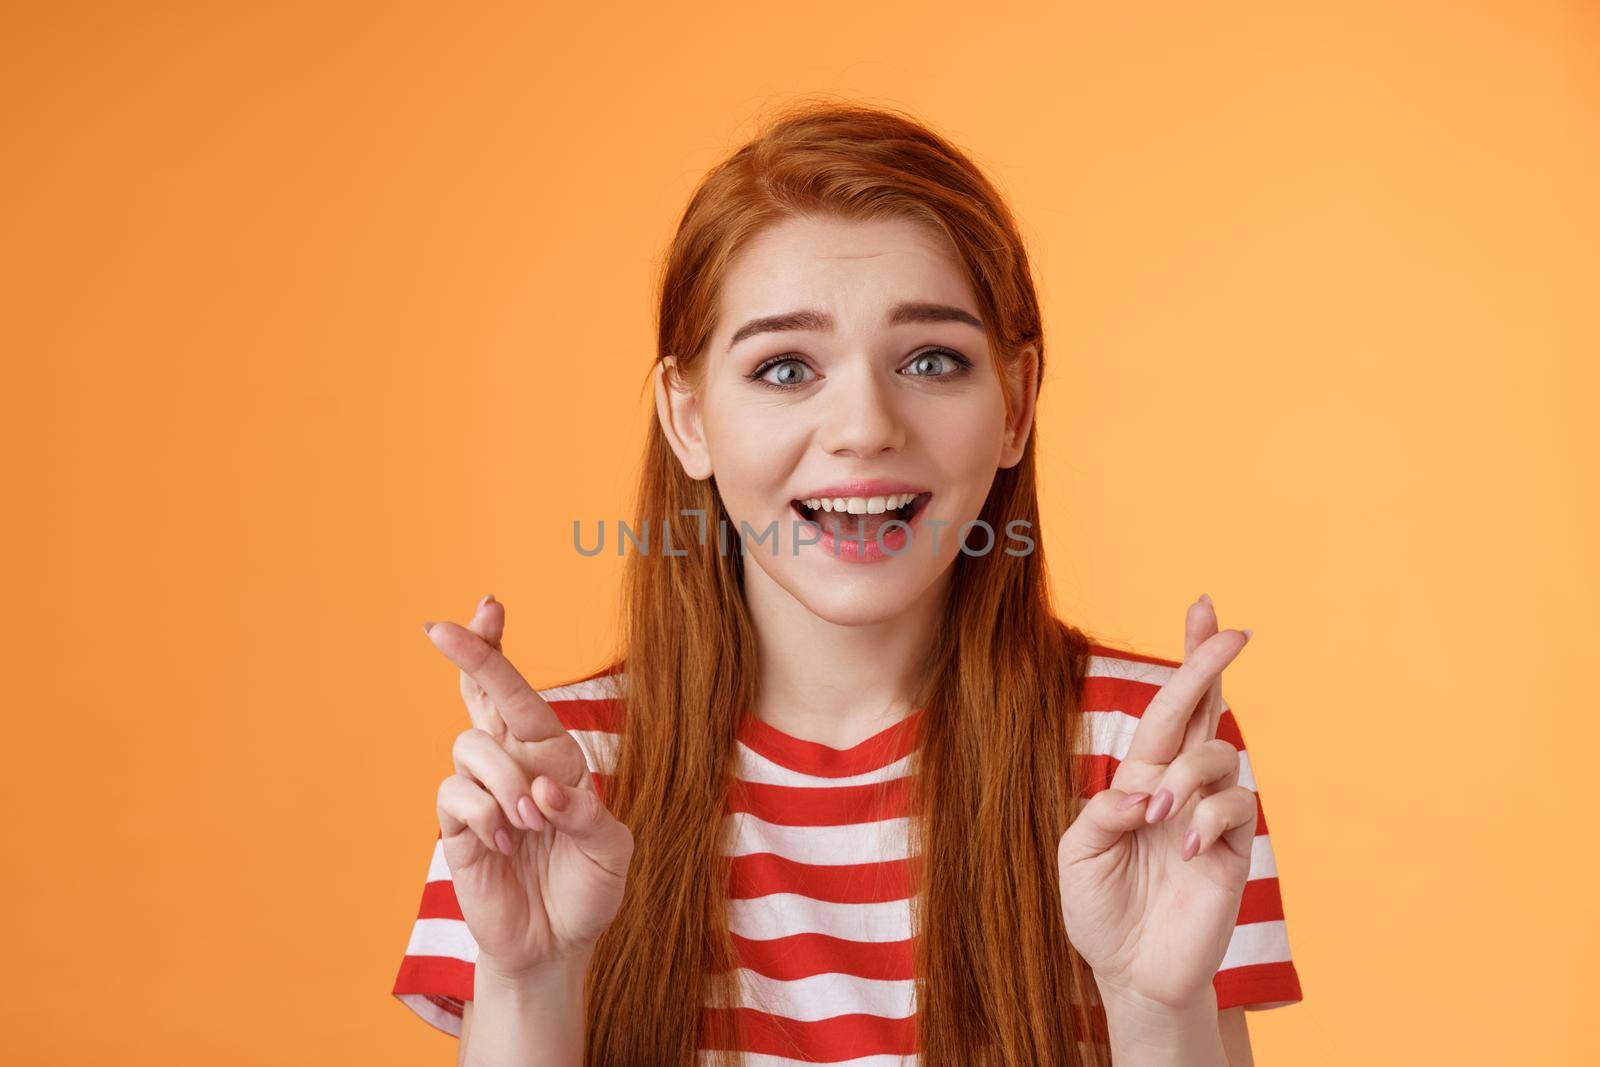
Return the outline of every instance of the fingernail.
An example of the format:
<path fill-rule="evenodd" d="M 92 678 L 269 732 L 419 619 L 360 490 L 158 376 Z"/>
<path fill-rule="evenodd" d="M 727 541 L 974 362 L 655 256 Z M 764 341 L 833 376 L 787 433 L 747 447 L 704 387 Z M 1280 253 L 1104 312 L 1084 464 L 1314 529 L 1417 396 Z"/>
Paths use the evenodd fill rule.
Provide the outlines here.
<path fill-rule="evenodd" d="M 542 815 L 538 810 L 531 797 L 526 795 L 519 798 L 517 805 L 517 811 L 528 828 L 532 830 L 542 830 L 545 824 Z"/>
<path fill-rule="evenodd" d="M 1202 593 L 1198 599 L 1209 606 L 1212 605 L 1212 601 L 1208 594 Z"/>
<path fill-rule="evenodd" d="M 1146 813 L 1146 822 L 1152 824 L 1157 823 L 1167 816 L 1173 804 L 1173 795 L 1169 789 L 1163 788 L 1155 794 L 1155 798 Z"/>
<path fill-rule="evenodd" d="M 1197 830 L 1190 830 L 1183 839 L 1181 854 L 1182 861 L 1188 862 L 1198 851 L 1200 839 Z"/>
<path fill-rule="evenodd" d="M 1253 635 L 1253 629 L 1249 628 L 1246 628 L 1241 631 L 1245 636 L 1247 640 Z"/>
<path fill-rule="evenodd" d="M 1148 798 L 1150 794 L 1146 792 L 1137 792 L 1128 795 L 1118 806 L 1118 810 L 1125 810 L 1134 807 Z"/>
<path fill-rule="evenodd" d="M 494 835 L 495 840 L 498 847 L 502 853 L 508 856 L 512 854 L 512 842 L 509 833 L 503 828 L 497 828 Z"/>
<path fill-rule="evenodd" d="M 426 621 L 422 623 L 425 634 L 428 634 L 435 623 L 434 621 Z"/>
<path fill-rule="evenodd" d="M 568 801 L 564 791 L 560 786 L 552 780 L 549 791 L 550 797 L 546 804 L 554 811 L 566 811 Z"/>
<path fill-rule="evenodd" d="M 493 594 L 488 594 L 477 603 L 477 609 L 482 609 L 487 604 L 493 601 Z"/>

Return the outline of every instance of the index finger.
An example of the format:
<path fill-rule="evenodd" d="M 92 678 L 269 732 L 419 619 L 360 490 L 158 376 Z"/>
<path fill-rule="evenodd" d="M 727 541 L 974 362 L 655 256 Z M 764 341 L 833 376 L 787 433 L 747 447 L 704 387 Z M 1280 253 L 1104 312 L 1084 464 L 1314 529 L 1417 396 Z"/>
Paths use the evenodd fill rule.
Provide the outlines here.
<path fill-rule="evenodd" d="M 1221 699 L 1221 675 L 1219 674 L 1210 684 L 1187 724 L 1180 751 L 1187 751 L 1215 737 Z M 1186 618 L 1185 653 L 1186 658 L 1202 642 L 1218 632 L 1217 618 L 1209 596 L 1203 595 L 1189 607 Z"/>
<path fill-rule="evenodd" d="M 1229 629 L 1212 635 L 1194 649 L 1152 699 L 1142 714 L 1124 760 L 1136 760 L 1157 764 L 1168 764 L 1179 754 L 1186 727 L 1195 709 L 1196 703 L 1222 671 L 1241 651 L 1248 639 L 1241 631 Z"/>
<path fill-rule="evenodd" d="M 565 728 L 549 704 L 543 700 L 498 648 L 470 630 L 453 622 L 441 621 L 433 624 L 426 634 L 440 651 L 483 689 L 515 737 L 525 741 L 539 741 L 566 734 Z"/>

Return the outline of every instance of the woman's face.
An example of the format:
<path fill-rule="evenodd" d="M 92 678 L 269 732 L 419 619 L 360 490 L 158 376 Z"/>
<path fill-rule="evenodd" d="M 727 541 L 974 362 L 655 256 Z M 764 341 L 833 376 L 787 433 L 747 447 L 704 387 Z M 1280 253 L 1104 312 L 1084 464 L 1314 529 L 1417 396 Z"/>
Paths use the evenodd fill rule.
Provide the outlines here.
<path fill-rule="evenodd" d="M 1026 382 L 1011 381 L 1014 417 L 1008 425 L 1002 385 L 967 278 L 942 234 L 909 220 L 855 221 L 813 216 L 786 220 L 758 234 L 732 262 L 721 296 L 721 309 L 694 394 L 668 389 L 658 374 L 657 402 L 670 441 L 691 477 L 712 477 L 730 517 L 728 552 L 736 552 L 742 529 L 747 580 L 754 566 L 819 617 L 846 626 L 894 618 L 943 576 L 960 550 L 959 529 L 978 516 L 998 469 L 1019 461 L 1032 419 L 1034 384 L 1030 349 Z M 1000 528 L 989 551 L 1023 548 Z M 978 528 L 968 537 L 971 552 L 982 548 L 988 537 Z"/>

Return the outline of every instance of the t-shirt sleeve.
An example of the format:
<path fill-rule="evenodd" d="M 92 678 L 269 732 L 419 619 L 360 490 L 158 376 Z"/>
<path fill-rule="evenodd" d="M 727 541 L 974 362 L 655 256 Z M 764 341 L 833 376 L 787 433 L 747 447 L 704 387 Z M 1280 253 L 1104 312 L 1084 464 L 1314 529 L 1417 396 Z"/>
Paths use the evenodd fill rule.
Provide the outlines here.
<path fill-rule="evenodd" d="M 465 1002 L 473 997 L 474 967 L 479 949 L 461 913 L 442 846 L 442 837 L 436 837 L 423 888 L 421 901 L 391 993 L 425 1021 L 452 1036 L 460 1037 Z"/>
<path fill-rule="evenodd" d="M 1236 712 L 1224 698 L 1224 709 L 1218 721 L 1217 737 L 1232 744 L 1240 753 L 1239 784 L 1256 792 L 1258 812 L 1247 879 L 1231 938 L 1213 981 L 1219 1009 L 1242 1006 L 1248 1009 L 1268 1009 L 1303 1000 L 1298 974 L 1290 949 L 1282 890 L 1268 825 L 1267 811 Z M 1167 683 L 1182 663 L 1113 646 L 1096 644 L 1082 691 L 1086 736 L 1082 767 L 1084 800 L 1108 787 L 1138 728 L 1146 708 L 1161 687 Z"/>
<path fill-rule="evenodd" d="M 1279 874 L 1268 829 L 1266 810 L 1235 711 L 1226 707 L 1218 721 L 1217 737 L 1231 742 L 1240 753 L 1239 784 L 1256 792 L 1258 813 L 1249 872 L 1233 934 L 1213 982 L 1219 1009 L 1240 1006 L 1252 1011 L 1284 1006 L 1303 999 L 1298 974 L 1291 954 Z"/>
<path fill-rule="evenodd" d="M 480 950 L 462 914 L 437 826 L 418 909 L 391 993 L 426 1022 L 453 1036 L 460 1037 L 465 1002 L 473 998 L 475 962 Z M 538 690 L 580 747 L 598 794 L 605 798 L 615 749 L 613 741 L 621 722 L 617 703 L 618 677 L 609 675 Z"/>

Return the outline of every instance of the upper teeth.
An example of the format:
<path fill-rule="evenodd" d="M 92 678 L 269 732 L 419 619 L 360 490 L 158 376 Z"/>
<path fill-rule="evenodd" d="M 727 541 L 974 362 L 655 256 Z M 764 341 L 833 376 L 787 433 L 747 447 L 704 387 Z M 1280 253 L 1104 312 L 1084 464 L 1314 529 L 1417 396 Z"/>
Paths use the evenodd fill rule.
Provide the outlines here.
<path fill-rule="evenodd" d="M 910 493 L 885 496 L 861 497 L 810 498 L 800 501 L 809 509 L 855 514 L 876 514 L 898 509 L 913 500 L 917 494 Z"/>

